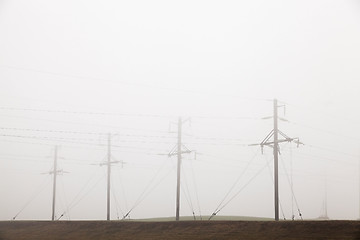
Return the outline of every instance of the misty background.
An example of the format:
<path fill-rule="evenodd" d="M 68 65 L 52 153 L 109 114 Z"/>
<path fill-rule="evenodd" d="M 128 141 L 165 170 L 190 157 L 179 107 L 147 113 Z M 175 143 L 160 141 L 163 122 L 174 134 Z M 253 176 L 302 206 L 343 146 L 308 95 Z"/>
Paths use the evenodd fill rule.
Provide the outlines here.
<path fill-rule="evenodd" d="M 272 149 L 266 147 L 262 155 L 259 146 L 248 146 L 262 141 L 273 128 L 273 119 L 262 119 L 273 115 L 273 98 L 286 108 L 279 108 L 279 116 L 287 120 L 278 122 L 280 130 L 290 137 L 299 137 L 304 146 L 288 143 L 280 144 L 281 156 L 279 161 L 281 216 L 290 219 L 293 210 L 298 220 L 297 206 L 306 220 L 322 215 L 323 203 L 327 198 L 328 216 L 332 219 L 359 219 L 360 113 L 359 81 L 360 77 L 360 2 L 355 0 L 287 1 L 283 0 L 263 1 L 51 1 L 0 0 L 0 220 L 19 219 L 47 219 L 51 218 L 52 175 L 42 174 L 53 170 L 54 146 L 59 146 L 58 168 L 68 172 L 58 177 L 56 216 L 64 219 L 106 219 L 106 167 L 98 165 L 106 160 L 108 132 L 112 135 L 112 155 L 114 160 L 126 162 L 112 165 L 112 219 L 122 218 L 131 208 L 131 218 L 167 217 L 175 215 L 176 173 L 176 157 L 166 156 L 177 143 L 177 121 L 179 116 L 192 119 L 183 125 L 183 141 L 187 148 L 197 152 L 183 155 L 182 175 L 181 216 L 211 215 L 241 175 L 229 198 L 240 192 L 217 214 L 267 217 L 273 217 L 273 170 Z M 292 178 L 297 205 L 293 202 L 289 183 Z"/>

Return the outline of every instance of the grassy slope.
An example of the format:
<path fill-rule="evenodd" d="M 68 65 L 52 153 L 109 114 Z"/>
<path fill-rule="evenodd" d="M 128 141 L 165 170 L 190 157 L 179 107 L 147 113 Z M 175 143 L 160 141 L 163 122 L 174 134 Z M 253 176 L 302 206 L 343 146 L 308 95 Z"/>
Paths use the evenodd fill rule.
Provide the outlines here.
<path fill-rule="evenodd" d="M 341 240 L 354 239 L 360 240 L 360 221 L 285 221 L 281 222 L 265 221 L 195 221 L 169 222 L 135 222 L 113 221 L 108 222 L 104 221 L 61 221 L 53 222 L 19 221 L 8 221 L 4 222 L 0 222 L 0 240 L 57 240 L 61 239 L 92 240 L 141 239 L 219 239 L 255 239 L 259 240 L 284 239 L 294 240 L 299 239 L 337 239 Z"/>

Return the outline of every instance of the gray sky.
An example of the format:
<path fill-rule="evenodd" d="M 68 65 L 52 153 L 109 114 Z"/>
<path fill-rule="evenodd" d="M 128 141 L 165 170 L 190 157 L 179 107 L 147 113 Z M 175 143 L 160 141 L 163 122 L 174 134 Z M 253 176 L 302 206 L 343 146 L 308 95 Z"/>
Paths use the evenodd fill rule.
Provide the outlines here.
<path fill-rule="evenodd" d="M 335 219 L 355 219 L 359 217 L 359 170 L 360 148 L 359 125 L 360 7 L 359 1 L 279 1 L 48 1 L 0 0 L 0 193 L 0 220 L 11 219 L 28 203 L 16 219 L 49 219 L 51 215 L 51 175 L 40 174 L 52 170 L 54 144 L 59 146 L 59 167 L 70 173 L 59 176 L 56 215 L 66 212 L 64 219 L 104 219 L 106 215 L 106 196 L 105 167 L 98 166 L 106 157 L 106 133 L 113 133 L 113 158 L 127 162 L 123 167 L 119 164 L 113 167 L 112 219 L 116 219 L 136 205 L 131 214 L 132 218 L 175 216 L 176 159 L 161 155 L 170 152 L 176 142 L 176 126 L 177 117 L 191 118 L 191 122 L 184 125 L 184 141 L 187 147 L 197 151 L 196 160 L 193 154 L 184 157 L 183 166 L 181 215 L 191 215 L 193 209 L 196 214 L 211 215 L 245 168 L 245 173 L 229 196 L 230 198 L 259 173 L 219 214 L 273 217 L 272 154 L 269 148 L 261 155 L 259 147 L 250 147 L 246 145 L 261 142 L 272 128 L 272 120 L 260 120 L 272 114 L 272 98 L 278 98 L 286 107 L 286 112 L 280 109 L 279 114 L 290 122 L 280 122 L 280 129 L 290 137 L 298 137 L 306 144 L 297 148 L 295 144 L 281 145 L 280 178 L 280 198 L 285 218 L 291 218 L 292 202 L 288 179 L 292 176 L 296 199 L 304 218 L 314 218 L 320 216 L 325 194 L 325 179 L 327 178 L 328 216 Z M 148 185 L 149 194 L 136 206 L 137 201 Z"/>

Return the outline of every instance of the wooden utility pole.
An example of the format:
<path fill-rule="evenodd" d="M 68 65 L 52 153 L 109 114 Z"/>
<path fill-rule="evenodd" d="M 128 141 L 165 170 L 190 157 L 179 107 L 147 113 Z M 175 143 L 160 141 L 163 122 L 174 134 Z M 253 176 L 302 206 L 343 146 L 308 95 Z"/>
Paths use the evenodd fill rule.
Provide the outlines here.
<path fill-rule="evenodd" d="M 107 219 L 109 222 L 110 218 L 110 186 L 111 180 L 110 182 L 111 176 L 111 135 L 109 132 L 108 137 L 108 144 L 107 161 Z"/>
<path fill-rule="evenodd" d="M 111 165 L 115 163 L 119 163 L 120 162 L 119 161 L 111 161 L 112 157 L 111 152 L 111 135 L 109 132 L 108 136 L 107 153 L 107 161 L 104 162 L 99 164 L 101 166 L 106 165 L 107 167 L 107 215 L 106 219 L 109 221 L 111 217 L 110 216 L 110 206 L 111 202 L 110 197 L 111 185 Z M 122 164 L 124 162 L 120 161 Z"/>
<path fill-rule="evenodd" d="M 182 124 L 190 120 L 191 119 L 182 120 L 181 116 L 180 118 L 179 116 L 177 125 L 178 127 L 178 132 L 177 130 L 178 136 L 178 140 L 177 144 L 168 155 L 168 157 L 170 157 L 174 155 L 177 155 L 177 175 L 176 196 L 176 221 L 179 221 L 180 217 L 180 197 L 181 177 L 181 168 L 182 154 L 185 153 L 191 153 L 192 151 L 187 148 L 182 143 Z"/>
<path fill-rule="evenodd" d="M 279 195 L 278 176 L 278 151 L 279 153 L 278 146 L 278 108 L 277 99 L 274 99 L 274 106 L 273 108 L 274 114 L 273 118 L 274 122 L 273 138 L 274 137 L 273 149 L 274 159 L 274 195 L 275 213 L 275 221 L 279 221 Z"/>
<path fill-rule="evenodd" d="M 177 181 L 176 200 L 176 221 L 179 221 L 180 203 L 180 185 L 181 167 L 181 155 L 182 147 L 181 149 L 182 143 L 181 144 L 182 124 L 182 120 L 180 116 L 178 119 L 178 135 L 177 154 Z"/>
<path fill-rule="evenodd" d="M 53 191 L 52 208 L 52 221 L 56 220 L 55 219 L 55 211 L 56 195 L 56 183 L 58 171 L 57 170 L 57 146 L 55 146 L 54 153 L 54 168 L 53 172 L 52 172 L 54 176 L 53 177 Z"/>
<path fill-rule="evenodd" d="M 45 174 L 53 174 L 53 184 L 52 209 L 52 221 L 54 221 L 56 216 L 55 217 L 56 205 L 56 193 L 57 179 L 57 175 L 64 173 L 68 173 L 62 170 L 58 170 L 57 168 L 58 152 L 58 148 L 56 145 L 54 148 L 54 166 L 53 171 L 48 172 Z"/>

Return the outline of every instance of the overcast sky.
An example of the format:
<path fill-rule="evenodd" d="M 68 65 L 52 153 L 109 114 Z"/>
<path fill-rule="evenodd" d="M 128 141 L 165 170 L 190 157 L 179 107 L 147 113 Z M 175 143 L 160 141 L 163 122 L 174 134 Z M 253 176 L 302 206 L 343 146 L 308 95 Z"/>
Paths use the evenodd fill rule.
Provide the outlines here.
<path fill-rule="evenodd" d="M 112 157 L 126 164 L 114 164 L 112 173 L 112 219 L 120 218 L 131 209 L 131 218 L 175 216 L 176 157 L 166 157 L 176 144 L 178 116 L 192 119 L 183 125 L 183 140 L 187 148 L 198 152 L 183 156 L 182 179 L 181 215 L 211 215 L 236 182 L 235 186 L 223 203 L 227 203 L 218 214 L 273 217 L 273 174 L 272 149 L 266 147 L 262 156 L 260 147 L 247 145 L 261 142 L 273 128 L 271 119 L 261 119 L 272 115 L 274 98 L 287 107 L 278 109 L 280 117 L 289 120 L 279 122 L 280 130 L 290 137 L 298 137 L 306 145 L 282 144 L 280 162 L 280 198 L 282 209 L 280 216 L 291 220 L 293 208 L 298 219 L 297 207 L 306 219 L 316 218 L 322 214 L 323 202 L 327 198 L 328 216 L 334 219 L 358 219 L 359 215 L 360 110 L 360 2 L 356 0 L 271 1 L 51 1 L 0 0 L 0 219 L 49 219 L 51 215 L 52 175 L 42 174 L 53 170 L 54 145 L 59 146 L 59 168 L 69 173 L 59 176 L 56 213 L 58 217 L 65 212 L 63 219 L 106 219 L 106 168 L 98 165 L 107 159 L 107 133 L 112 133 Z M 292 179 L 295 197 L 292 201 L 290 183 Z"/>

